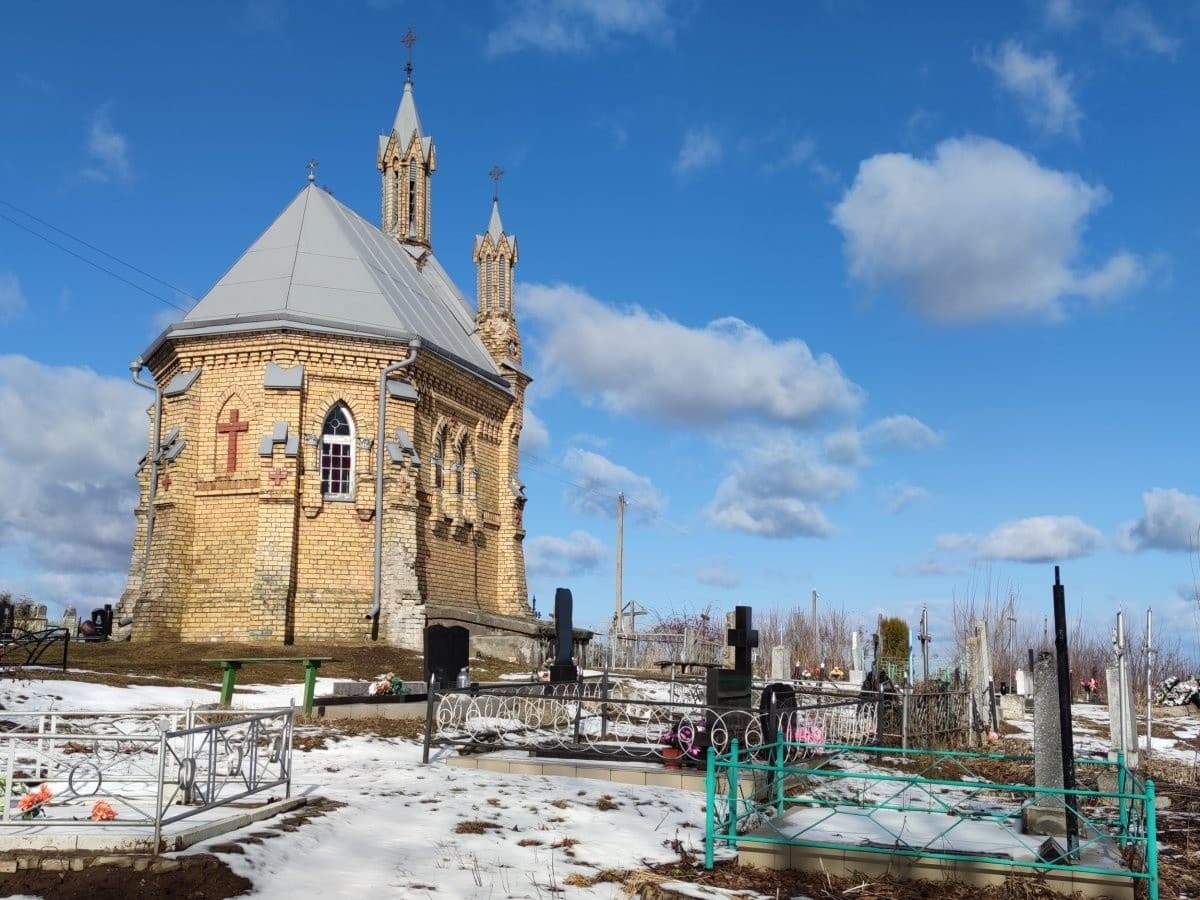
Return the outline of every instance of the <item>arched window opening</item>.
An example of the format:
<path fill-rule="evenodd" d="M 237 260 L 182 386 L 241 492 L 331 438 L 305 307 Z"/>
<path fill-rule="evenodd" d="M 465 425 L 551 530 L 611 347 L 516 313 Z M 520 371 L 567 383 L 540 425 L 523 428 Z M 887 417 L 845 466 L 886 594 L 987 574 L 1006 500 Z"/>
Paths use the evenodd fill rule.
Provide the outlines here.
<path fill-rule="evenodd" d="M 415 229 L 416 223 L 417 174 L 417 168 L 414 162 L 410 162 L 407 167 L 408 171 L 408 181 L 409 187 L 407 197 L 407 221 L 410 233 Z"/>
<path fill-rule="evenodd" d="M 434 485 L 436 489 L 441 490 L 444 486 L 444 471 L 445 445 L 444 434 L 439 433 L 435 440 L 433 452 L 432 456 Z"/>
<path fill-rule="evenodd" d="M 506 268 L 506 263 L 504 257 L 500 257 L 498 261 L 499 265 L 498 278 L 498 292 L 499 298 L 498 307 L 498 311 L 502 312 L 506 311 L 507 305 L 507 280 L 505 272 Z"/>
<path fill-rule="evenodd" d="M 466 462 L 466 442 L 465 438 L 455 447 L 455 461 L 453 466 L 453 470 L 455 478 L 455 485 L 454 494 L 461 496 L 464 494 Z"/>
<path fill-rule="evenodd" d="M 489 311 L 492 307 L 493 289 L 493 258 L 489 255 L 485 261 L 485 289 L 484 294 L 486 307 Z"/>
<path fill-rule="evenodd" d="M 354 444 L 354 426 L 348 410 L 342 403 L 332 408 L 325 418 L 321 434 L 320 459 L 321 491 L 325 499 L 344 500 L 351 499 L 353 494 Z"/>

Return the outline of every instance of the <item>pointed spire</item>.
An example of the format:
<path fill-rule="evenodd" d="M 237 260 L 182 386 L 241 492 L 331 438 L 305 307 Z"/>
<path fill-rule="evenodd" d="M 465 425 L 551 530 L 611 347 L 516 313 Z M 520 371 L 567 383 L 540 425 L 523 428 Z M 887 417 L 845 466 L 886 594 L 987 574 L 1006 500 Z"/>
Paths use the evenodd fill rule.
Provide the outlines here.
<path fill-rule="evenodd" d="M 415 132 L 418 137 L 422 136 L 421 127 L 414 100 L 411 81 L 405 81 L 402 98 L 394 122 L 393 131 L 401 142 L 403 146 L 407 147 Z"/>
<path fill-rule="evenodd" d="M 504 232 L 499 210 L 498 200 L 494 200 L 491 214 L 487 230 L 487 234 L 492 238 L 493 242 L 498 243 L 500 238 Z"/>

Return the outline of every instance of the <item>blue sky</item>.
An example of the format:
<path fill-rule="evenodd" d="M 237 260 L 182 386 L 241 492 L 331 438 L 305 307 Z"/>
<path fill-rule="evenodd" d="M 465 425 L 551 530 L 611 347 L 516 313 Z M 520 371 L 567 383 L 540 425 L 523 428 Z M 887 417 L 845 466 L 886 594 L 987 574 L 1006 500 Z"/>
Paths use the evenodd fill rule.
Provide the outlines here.
<path fill-rule="evenodd" d="M 471 239 L 487 222 L 491 165 L 503 165 L 503 221 L 521 240 L 518 307 L 537 421 L 525 434 L 529 583 L 545 609 L 557 583 L 573 586 L 583 621 L 601 625 L 611 613 L 616 491 L 628 493 L 624 594 L 657 611 L 804 604 L 810 590 L 870 621 L 879 609 L 912 618 L 928 602 L 944 636 L 951 597 L 979 590 L 988 573 L 1038 621 L 1049 608 L 1053 563 L 1062 563 L 1071 606 L 1091 623 L 1150 605 L 1189 643 L 1196 643 L 1197 424 L 1194 412 L 1200 198 L 1191 171 L 1200 137 L 1195 110 L 1200 6 L 1061 1 L 1006 4 L 748 4 L 542 0 L 468 6 L 377 2 L 318 5 L 257 0 L 186 8 L 158 3 L 29 5 L 4 11 L 0 39 L 0 197 L 172 285 L 120 267 L 0 204 L 0 212 L 112 268 L 151 293 L 184 307 L 207 289 L 303 185 L 310 156 L 324 185 L 372 221 L 377 214 L 376 134 L 388 128 L 403 86 L 403 31 L 415 28 L 415 93 L 423 124 L 439 148 L 433 196 L 433 249 L 461 286 L 472 286 Z M 141 451 L 144 397 L 128 384 L 127 365 L 176 312 L 0 219 L 0 475 L 9 501 L 0 516 L 0 583 L 53 603 L 118 596 L 128 560 L 134 463 Z"/>

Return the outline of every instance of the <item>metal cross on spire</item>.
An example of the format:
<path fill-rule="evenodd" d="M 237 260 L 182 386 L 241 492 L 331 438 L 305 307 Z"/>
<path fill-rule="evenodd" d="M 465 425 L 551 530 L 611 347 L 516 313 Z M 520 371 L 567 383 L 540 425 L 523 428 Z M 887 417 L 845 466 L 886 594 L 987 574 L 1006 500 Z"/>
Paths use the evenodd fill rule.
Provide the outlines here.
<path fill-rule="evenodd" d="M 494 181 L 493 200 L 498 202 L 498 188 L 500 180 L 504 173 L 503 169 L 496 165 L 489 171 L 488 175 Z"/>
<path fill-rule="evenodd" d="M 309 159 L 311 160 L 305 165 L 308 170 L 308 181 L 311 183 L 315 181 L 315 168 L 319 165 L 315 159 Z"/>
<path fill-rule="evenodd" d="M 410 26 L 401 41 L 407 48 L 407 60 L 405 69 L 406 73 L 406 80 L 411 82 L 412 78 L 412 46 L 418 40 Z"/>

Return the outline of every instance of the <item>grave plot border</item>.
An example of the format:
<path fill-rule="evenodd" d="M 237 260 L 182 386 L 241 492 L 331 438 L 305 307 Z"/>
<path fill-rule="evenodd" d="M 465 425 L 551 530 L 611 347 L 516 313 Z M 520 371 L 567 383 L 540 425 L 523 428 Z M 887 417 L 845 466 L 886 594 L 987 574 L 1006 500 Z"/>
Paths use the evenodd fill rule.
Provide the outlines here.
<path fill-rule="evenodd" d="M 656 700 L 620 696 L 613 692 L 614 682 L 604 681 L 549 684 L 476 685 L 465 689 L 429 689 L 423 759 L 427 764 L 432 747 L 452 747 L 463 753 L 511 750 L 613 761 L 665 763 L 669 746 L 681 749 L 680 762 L 700 766 L 709 745 L 725 750 L 735 738 L 743 748 L 773 747 L 777 734 L 820 741 L 833 740 L 850 745 L 875 741 L 877 705 L 874 698 L 795 691 L 795 708 L 716 706 L 682 699 Z"/>
<path fill-rule="evenodd" d="M 7 720 L 0 741 L 0 836 L 15 834 L 34 825 L 38 829 L 71 827 L 88 831 L 110 829 L 154 836 L 152 847 L 161 848 L 163 827 L 280 787 L 290 798 L 295 707 L 255 711 L 196 710 L 190 707 L 185 710 L 156 710 L 108 713 L 88 712 L 2 712 L 0 719 Z M 21 799 L 45 784 L 51 787 L 46 799 L 22 809 Z M 92 819 L 97 801 L 104 801 L 116 814 L 115 819 Z"/>
<path fill-rule="evenodd" d="M 1079 767 L 1108 768 L 1116 790 L 1066 789 L 994 782 L 969 770 L 974 761 L 1032 764 L 1032 756 L 791 742 L 780 736 L 768 758 L 733 741 L 725 754 L 713 746 L 707 751 L 705 866 L 713 868 L 715 846 L 719 841 L 730 847 L 751 844 L 797 847 L 1009 867 L 1013 869 L 1128 878 L 1146 882 L 1148 900 L 1159 899 L 1157 832 L 1154 783 L 1126 767 L 1125 760 L 1077 759 Z M 1049 803 L 1061 804 L 1064 816 L 1075 816 L 1077 844 L 1049 843 L 1044 836 L 1029 836 L 1033 860 L 936 849 L 932 846 L 972 819 L 1007 820 L 1019 815 L 1028 807 Z M 828 817 L 824 817 L 789 835 L 782 834 L 775 820 L 790 808 L 802 806 L 869 817 L 879 810 L 928 813 L 932 808 L 947 815 L 947 828 L 917 847 L 907 842 L 901 833 L 889 831 L 892 841 L 851 843 L 803 837 Z M 890 756 L 929 761 L 919 773 L 842 770 L 831 765 L 839 756 L 860 761 L 866 756 Z M 881 802 L 831 790 L 821 793 L 821 785 L 859 780 L 896 789 Z M 1115 868 L 1081 862 L 1081 852 L 1105 842 L 1114 843 L 1132 866 Z M 746 773 L 773 786 L 771 791 L 745 795 L 740 787 Z M 1015 796 L 1019 803 L 988 811 L 984 802 Z M 789 796 L 785 788 L 799 779 L 810 788 L 802 796 Z M 809 765 L 795 764 L 796 755 L 805 751 L 821 760 Z M 940 777 L 948 767 L 960 777 Z"/>

